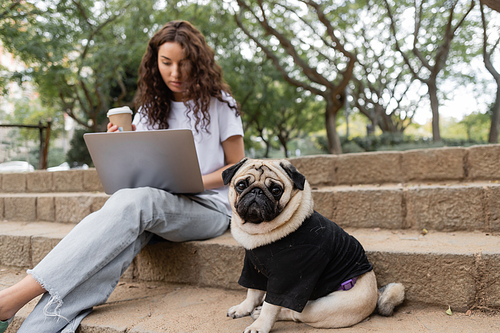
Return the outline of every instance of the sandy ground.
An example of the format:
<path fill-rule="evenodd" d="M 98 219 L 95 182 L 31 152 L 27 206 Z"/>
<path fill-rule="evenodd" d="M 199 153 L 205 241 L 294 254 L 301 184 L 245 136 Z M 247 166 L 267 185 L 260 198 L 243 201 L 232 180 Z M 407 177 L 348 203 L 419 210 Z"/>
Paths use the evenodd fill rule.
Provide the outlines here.
<path fill-rule="evenodd" d="M 132 280 L 123 280 L 119 284 L 107 303 L 94 308 L 94 312 L 85 319 L 77 332 L 82 333 L 116 333 L 121 332 L 140 333 L 168 332 L 175 333 L 188 332 L 192 333 L 219 332 L 241 332 L 253 321 L 249 317 L 232 320 L 226 316 L 227 309 L 243 300 L 245 296 L 245 290 L 229 290 L 174 284 L 136 282 Z M 390 318 L 373 315 L 351 328 L 337 329 L 316 329 L 302 323 L 284 322 L 277 322 L 272 332 L 294 332 L 317 333 L 334 332 L 340 333 L 349 332 L 385 332 L 390 333 L 413 332 L 449 332 L 460 333 L 471 332 L 500 333 L 500 313 L 473 311 L 465 313 L 454 312 L 450 315 L 446 313 L 447 308 L 441 308 L 420 304 L 405 304 Z M 24 271 L 0 266 L 0 290 L 22 279 L 25 275 Z M 36 299 L 22 309 L 7 332 L 12 333 L 16 331 L 22 321 L 36 304 Z"/>

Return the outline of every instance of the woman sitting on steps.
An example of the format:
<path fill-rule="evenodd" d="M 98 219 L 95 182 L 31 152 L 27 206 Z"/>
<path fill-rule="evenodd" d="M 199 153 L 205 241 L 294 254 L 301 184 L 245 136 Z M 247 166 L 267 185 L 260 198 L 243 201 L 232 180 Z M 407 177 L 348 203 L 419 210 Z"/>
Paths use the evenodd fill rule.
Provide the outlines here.
<path fill-rule="evenodd" d="M 151 38 L 139 70 L 138 95 L 136 106 L 139 110 L 133 121 L 133 130 L 143 130 L 189 128 L 193 133 L 205 189 L 213 189 L 218 193 L 214 195 L 183 196 L 152 188 L 122 189 L 111 196 L 102 208 L 86 217 L 20 282 L 0 292 L 0 333 L 4 332 L 17 311 L 33 298 L 43 294 L 38 304 L 19 329 L 19 333 L 34 333 L 75 332 L 82 319 L 92 311 L 93 306 L 106 302 L 122 275 L 134 258 L 155 234 L 165 239 L 176 242 L 205 239 L 219 236 L 227 230 L 231 213 L 221 175 L 222 171 L 244 158 L 243 129 L 237 104 L 231 96 L 229 87 L 224 83 L 220 66 L 215 63 L 213 50 L 208 46 L 202 34 L 187 21 L 174 21 L 168 23 Z M 117 126 L 109 123 L 108 132 L 116 132 Z"/>

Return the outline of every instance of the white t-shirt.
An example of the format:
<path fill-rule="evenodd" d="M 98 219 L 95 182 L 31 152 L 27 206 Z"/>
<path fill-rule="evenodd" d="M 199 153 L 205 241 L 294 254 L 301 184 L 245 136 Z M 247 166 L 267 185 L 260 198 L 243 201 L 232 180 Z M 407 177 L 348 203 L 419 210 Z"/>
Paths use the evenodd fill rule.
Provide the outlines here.
<path fill-rule="evenodd" d="M 226 103 L 220 101 L 216 98 L 212 97 L 209 111 L 210 117 L 210 123 L 207 127 L 208 132 L 202 129 L 199 123 L 197 132 L 195 129 L 195 119 L 191 112 L 186 116 L 187 109 L 183 102 L 171 102 L 171 111 L 168 119 L 169 129 L 190 129 L 193 133 L 201 174 L 203 175 L 211 173 L 225 166 L 225 161 L 223 148 L 221 143 L 228 139 L 229 137 L 237 135 L 242 136 L 244 135 L 241 117 L 235 115 L 235 111 L 229 107 Z M 229 216 L 232 212 L 228 201 L 228 186 L 212 190 L 218 194 L 198 195 L 204 197 L 223 203 L 227 210 Z M 133 120 L 137 131 L 142 131 L 158 129 L 157 126 L 151 127 L 147 124 L 147 118 L 143 117 L 141 113 L 137 112 Z M 233 101 L 229 96 L 228 101 Z"/>

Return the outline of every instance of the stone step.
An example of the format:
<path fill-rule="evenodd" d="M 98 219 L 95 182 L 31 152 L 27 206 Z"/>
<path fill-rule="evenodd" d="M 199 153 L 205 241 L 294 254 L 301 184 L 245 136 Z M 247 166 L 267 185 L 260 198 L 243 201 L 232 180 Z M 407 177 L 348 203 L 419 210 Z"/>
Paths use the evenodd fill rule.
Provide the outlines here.
<path fill-rule="evenodd" d="M 441 182 L 422 184 L 370 185 L 313 187 L 313 195 L 316 210 L 344 227 L 396 229 L 436 230 L 441 231 L 469 231 L 500 232 L 500 184 L 496 182 L 448 183 Z M 42 221 L 66 223 L 77 223 L 89 214 L 101 208 L 109 196 L 102 192 L 52 192 L 50 193 L 0 193 L 0 220 L 15 221 Z"/>
<path fill-rule="evenodd" d="M 450 306 L 462 311 L 475 307 L 500 308 L 500 236 L 482 232 L 443 232 L 431 231 L 424 235 L 413 230 L 355 229 L 349 227 L 347 231 L 358 239 L 365 248 L 369 259 L 373 264 L 380 286 L 395 281 L 405 284 L 408 301 Z M 124 275 L 146 281 L 162 281 L 228 289 L 239 289 L 237 282 L 242 266 L 244 251 L 234 240 L 228 231 L 223 235 L 211 240 L 180 243 L 163 242 L 146 246 Z M 72 224 L 13 222 L 0 222 L 0 265 L 15 267 L 33 267 L 71 228 Z"/>
<path fill-rule="evenodd" d="M 226 316 L 227 309 L 232 306 L 241 302 L 245 296 L 244 290 L 231 290 L 166 283 L 142 282 L 126 279 L 122 279 L 106 304 L 95 307 L 93 312 L 84 319 L 79 329 L 79 333 L 144 333 L 177 332 L 201 333 L 210 332 L 227 333 L 242 332 L 253 320 L 249 317 L 232 320 Z M 353 327 L 341 329 L 316 329 L 302 323 L 286 322 L 277 322 L 271 332 L 294 332 L 315 333 L 330 332 L 340 333 L 357 332 L 361 333 L 374 332 L 394 333 L 407 332 L 467 333 L 472 332 L 492 333 L 500 331 L 500 315 L 483 313 L 475 310 L 465 313 L 457 312 L 452 308 L 452 315 L 445 314 L 448 306 L 438 307 L 406 302 L 391 317 L 382 317 L 375 314 Z M 21 279 L 25 273 L 0 267 L 0 290 Z M 36 304 L 35 299 L 19 311 L 6 333 L 14 333 Z"/>
<path fill-rule="evenodd" d="M 35 193 L 58 192 L 93 192 L 91 191 L 103 192 L 102 186 L 97 174 L 96 170 L 92 168 L 87 170 L 76 170 L 58 171 L 52 172 L 40 170 L 40 171 L 17 173 L 0 173 L 0 192 L 11 193 Z"/>
<path fill-rule="evenodd" d="M 500 159 L 500 145 L 480 145 L 467 148 L 459 147 L 412 150 L 401 152 L 380 152 L 334 155 L 319 155 L 289 159 L 306 177 L 312 186 L 354 185 L 358 184 L 415 183 L 442 181 L 470 182 L 477 181 L 500 181 L 500 169 L 497 164 Z M 15 192 L 26 192 L 30 193 L 43 192 L 76 192 L 103 191 L 102 187 L 95 169 L 50 172 L 44 171 L 38 171 L 27 173 L 6 173 L 0 174 L 0 192 L 10 193 Z"/>
<path fill-rule="evenodd" d="M 38 221 L 45 222 L 78 223 L 85 217 L 91 213 L 100 209 L 110 196 L 102 192 L 53 192 L 51 193 L 0 193 L 0 219 L 8 221 Z"/>
<path fill-rule="evenodd" d="M 417 184 L 382 185 L 378 186 L 368 185 L 321 187 L 314 188 L 313 195 L 316 210 L 337 223 L 343 227 L 377 228 L 394 229 L 421 229 L 444 231 L 471 231 L 478 230 L 488 232 L 500 232 L 500 183 L 496 182 L 484 182 L 462 183 L 444 182 Z"/>
<path fill-rule="evenodd" d="M 331 185 L 403 183 L 418 183 L 430 181 L 462 181 L 467 182 L 485 180 L 500 180 L 500 169 L 497 164 L 500 159 L 500 145 L 480 145 L 467 148 L 459 147 L 411 150 L 405 151 L 389 151 L 381 152 L 307 156 L 289 159 L 295 167 L 304 174 L 311 185 Z"/>

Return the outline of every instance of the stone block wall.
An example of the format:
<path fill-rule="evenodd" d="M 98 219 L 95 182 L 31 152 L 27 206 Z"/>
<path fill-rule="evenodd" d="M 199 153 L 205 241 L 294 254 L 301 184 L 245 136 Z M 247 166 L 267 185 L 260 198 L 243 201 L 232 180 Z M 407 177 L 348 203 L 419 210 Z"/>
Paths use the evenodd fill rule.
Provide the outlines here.
<path fill-rule="evenodd" d="M 92 168 L 87 170 L 74 170 L 50 172 L 46 171 L 38 171 L 26 173 L 6 173 L 0 174 L 0 192 L 19 193 L 37 193 L 60 192 L 103 192 L 102 186 L 97 174 L 96 170 Z"/>
<path fill-rule="evenodd" d="M 500 181 L 500 145 L 488 145 L 474 146 L 467 148 L 458 147 L 414 150 L 399 152 L 381 152 L 334 155 L 321 155 L 310 157 L 291 158 L 290 161 L 300 172 L 304 174 L 312 186 L 328 186 L 362 184 L 409 183 L 445 181 L 457 181 L 461 182 L 474 181 Z"/>
<path fill-rule="evenodd" d="M 298 170 L 305 175 L 312 187 L 365 184 L 388 184 L 433 182 L 446 181 L 462 182 L 483 181 L 500 181 L 500 145 L 482 145 L 467 148 L 459 147 L 413 150 L 401 152 L 384 152 L 362 153 L 335 155 L 317 155 L 289 159 Z M 102 186 L 95 169 L 50 172 L 44 171 L 37 171 L 29 173 L 8 173 L 0 174 L 0 192 L 15 193 L 76 192 L 103 192 Z"/>

